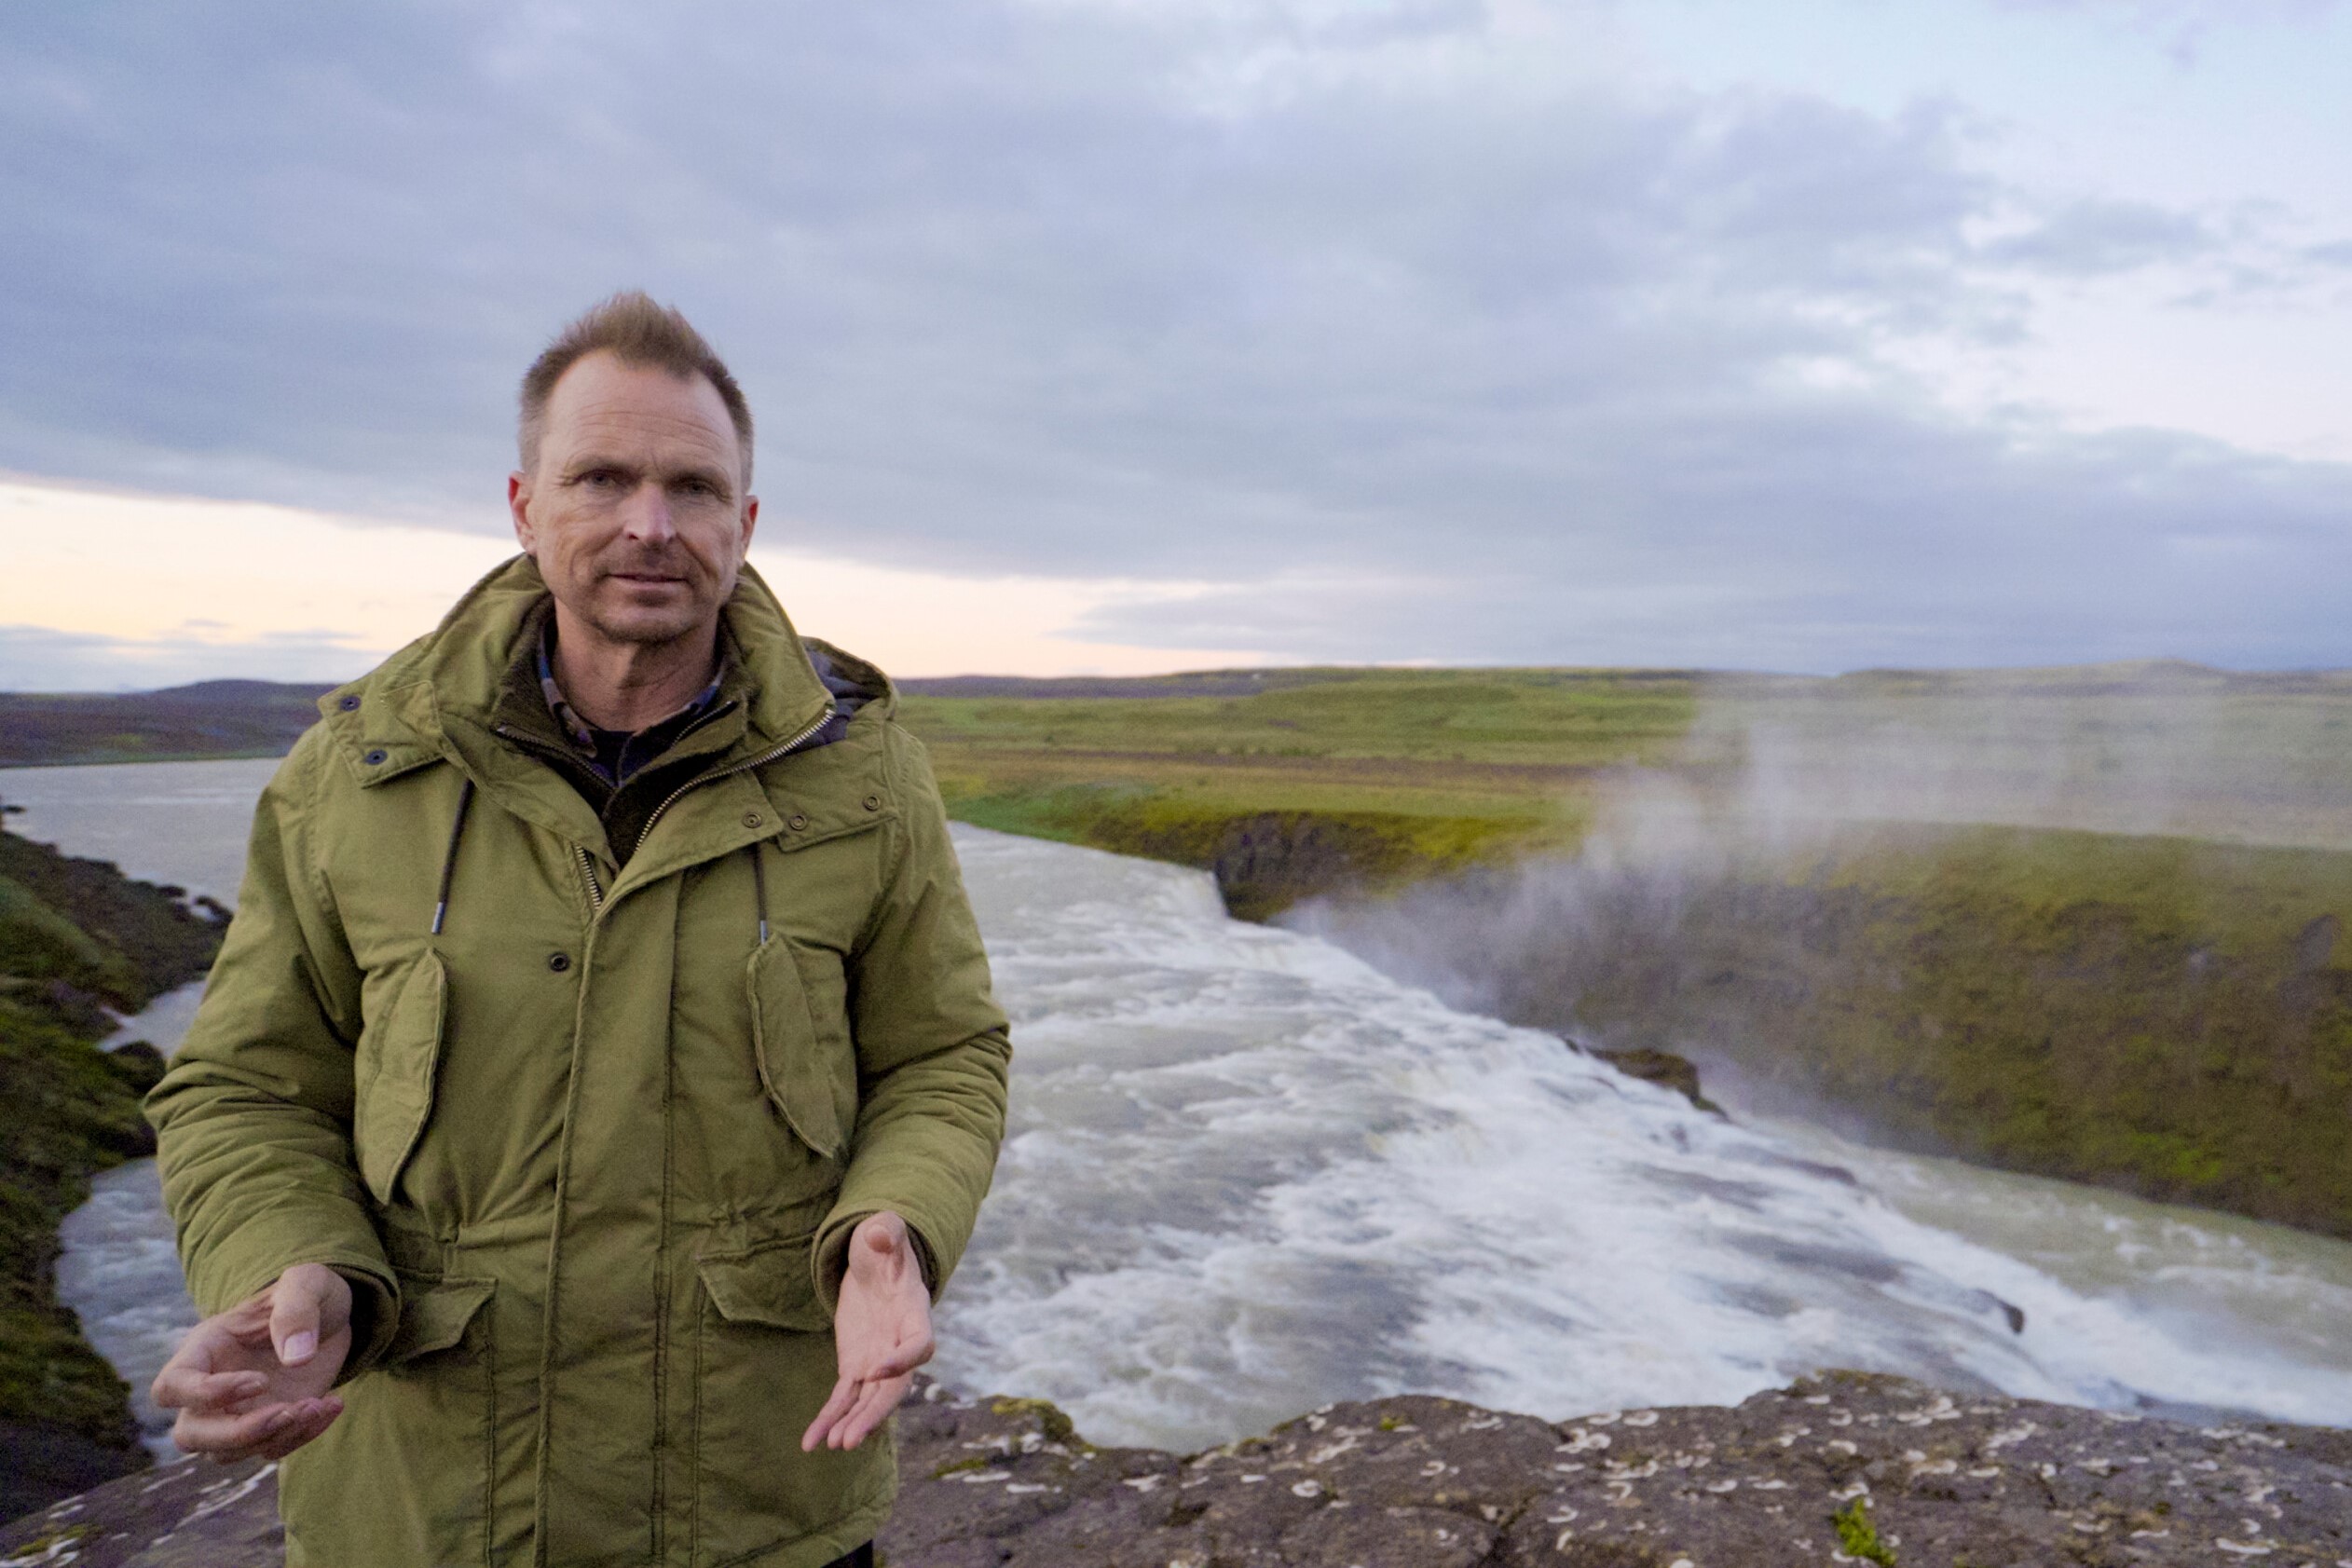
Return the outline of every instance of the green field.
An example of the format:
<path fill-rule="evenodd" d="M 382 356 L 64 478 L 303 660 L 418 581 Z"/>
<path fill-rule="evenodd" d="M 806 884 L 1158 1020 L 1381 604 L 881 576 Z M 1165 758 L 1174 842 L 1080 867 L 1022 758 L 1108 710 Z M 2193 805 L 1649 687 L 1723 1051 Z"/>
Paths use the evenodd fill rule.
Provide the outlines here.
<path fill-rule="evenodd" d="M 913 682 L 904 717 L 929 745 L 952 813 L 974 824 L 1213 866 L 1238 911 L 1263 915 L 1306 893 L 1383 888 L 1473 865 L 1573 852 L 1634 769 L 1672 783 L 1709 808 L 1802 819 L 1978 822 L 2352 850 L 2352 676 L 2243 675 L 2171 663 L 2033 671 L 1870 673 L 1830 679 L 1605 670 L 1296 670 L 1083 684 L 1134 696 L 1018 696 L 1019 682 L 988 696 L 937 696 Z M 1324 839 L 1305 860 L 1287 852 L 1319 825 Z M 1291 875 L 1265 882 L 1269 839 Z"/>
<path fill-rule="evenodd" d="M 1629 765 L 1663 766 L 1675 759 L 1697 716 L 1697 678 L 1688 672 L 1516 670 L 1306 670 L 1252 673 L 1243 693 L 1065 697 L 908 695 L 903 716 L 928 746 L 952 814 L 975 824 L 1215 867 L 1238 913 L 1268 914 L 1297 894 L 1352 885 L 1380 886 L 1471 864 L 1574 847 L 1588 826 L 1600 781 Z M 1256 877 L 1238 873 L 1244 855 L 1271 842 L 1277 853 L 1251 856 Z"/>

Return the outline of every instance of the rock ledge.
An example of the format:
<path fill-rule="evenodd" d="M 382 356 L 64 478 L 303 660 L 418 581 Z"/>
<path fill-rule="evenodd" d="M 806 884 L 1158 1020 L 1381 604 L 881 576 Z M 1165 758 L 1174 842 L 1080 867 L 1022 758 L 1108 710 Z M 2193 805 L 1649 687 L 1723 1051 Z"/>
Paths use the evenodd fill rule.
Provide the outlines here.
<path fill-rule="evenodd" d="M 2005 1398 L 1948 1394 L 1891 1376 L 1830 1371 L 1738 1405 L 1607 1412 L 1555 1424 L 1418 1395 L 1333 1406 L 1254 1438 L 1190 1456 L 1088 1445 L 1058 1409 L 1040 1400 L 964 1397 L 926 1383 L 898 1415 L 904 1493 L 880 1547 L 891 1568 L 1759 1568 L 1855 1561 L 1934 1568 L 2251 1562 L 2352 1568 L 2352 1431 L 2249 1423 L 2203 1427 Z M 271 1467 L 180 1465 L 115 1482 L 0 1530 L 0 1568 L 249 1568 L 280 1561 Z"/>

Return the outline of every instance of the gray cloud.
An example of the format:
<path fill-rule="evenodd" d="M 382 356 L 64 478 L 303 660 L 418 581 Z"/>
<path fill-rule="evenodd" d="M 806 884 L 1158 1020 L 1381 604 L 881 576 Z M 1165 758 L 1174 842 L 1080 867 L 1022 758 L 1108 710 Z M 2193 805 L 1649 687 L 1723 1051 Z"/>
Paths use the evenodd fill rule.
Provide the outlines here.
<path fill-rule="evenodd" d="M 1877 118 L 1785 95 L 1631 95 L 1596 73 L 1481 66 L 1491 19 L 1470 3 L 1332 8 L 1325 23 L 1273 4 L 1167 10 L 1063 3 L 740 4 L 677 8 L 101 5 L 17 9 L 0 23 L 0 467 L 499 527 L 513 377 L 562 317 L 616 285 L 641 283 L 683 305 L 737 362 L 762 419 L 760 490 L 807 543 L 868 560 L 956 570 L 1185 579 L 1230 585 L 1200 599 L 1107 609 L 1089 629 L 1123 639 L 1322 657 L 1702 661 L 1799 666 L 2163 652 L 2244 662 L 2344 662 L 2340 619 L 2307 584 L 2345 578 L 2347 470 L 2257 458 L 2160 432 L 2068 437 L 2020 413 L 1962 423 L 1889 363 L 1893 345 L 2006 342 L 2028 329 L 2020 271 L 2095 277 L 2223 241 L 2194 217 L 2105 202 L 2062 211 L 1990 256 L 1968 235 L 2008 198 L 1968 166 L 1955 109 Z"/>
<path fill-rule="evenodd" d="M 2076 278 L 2134 270 L 2158 264 L 2195 262 L 2217 252 L 2222 241 L 2196 216 L 2142 203 L 2088 199 L 2069 206 L 2031 228 L 1984 247 L 1987 260 Z"/>

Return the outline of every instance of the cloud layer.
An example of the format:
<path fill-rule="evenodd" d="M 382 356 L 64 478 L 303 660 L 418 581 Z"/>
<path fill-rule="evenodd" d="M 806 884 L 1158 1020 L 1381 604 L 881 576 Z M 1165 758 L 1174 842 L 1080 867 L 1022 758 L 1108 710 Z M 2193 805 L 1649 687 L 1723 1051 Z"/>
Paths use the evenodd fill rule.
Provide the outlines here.
<path fill-rule="evenodd" d="M 613 287 L 641 283 L 684 306 L 737 363 L 762 421 L 760 491 L 809 546 L 867 562 L 941 570 L 1225 583 L 1215 593 L 1099 608 L 1082 634 L 1176 648 L 1265 648 L 1294 658 L 1707 663 L 1814 668 L 2169 654 L 2260 666 L 2352 662 L 2333 585 L 2352 566 L 2352 468 L 2260 456 L 2159 430 L 2070 434 L 2025 409 L 1958 415 L 1915 366 L 2029 331 L 2031 288 L 2176 269 L 2301 289 L 2343 268 L 2198 214 L 2113 199 L 2031 200 L 1975 170 L 1964 109 L 1946 103 L 1878 117 L 1789 95 L 1630 88 L 1610 53 L 1607 6 L 1019 3 L 745 4 L 691 6 L 42 7 L 0 21 L 0 467 L 499 528 L 513 378 L 562 318 Z"/>

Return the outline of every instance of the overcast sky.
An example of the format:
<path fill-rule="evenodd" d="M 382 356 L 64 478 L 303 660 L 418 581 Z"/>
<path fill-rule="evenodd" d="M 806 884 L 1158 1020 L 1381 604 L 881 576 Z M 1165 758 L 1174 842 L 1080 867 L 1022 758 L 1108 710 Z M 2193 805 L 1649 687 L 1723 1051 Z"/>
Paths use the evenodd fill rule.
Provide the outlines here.
<path fill-rule="evenodd" d="M 1248 660 L 1689 664 L 1817 670 L 2178 656 L 2252 668 L 2352 664 L 2352 6 L 2321 0 L 894 0 L 890 3 L 80 4 L 0 9 L 0 469 L 10 471 L 0 688 L 120 686 L 217 674 L 347 675 L 403 638 L 503 549 L 513 381 L 562 320 L 613 288 L 641 285 L 687 310 L 736 366 L 759 416 L 764 563 L 800 619 L 912 672 L 1188 667 Z M 185 607 L 108 606 L 107 582 L 170 543 Z"/>

